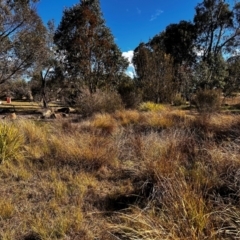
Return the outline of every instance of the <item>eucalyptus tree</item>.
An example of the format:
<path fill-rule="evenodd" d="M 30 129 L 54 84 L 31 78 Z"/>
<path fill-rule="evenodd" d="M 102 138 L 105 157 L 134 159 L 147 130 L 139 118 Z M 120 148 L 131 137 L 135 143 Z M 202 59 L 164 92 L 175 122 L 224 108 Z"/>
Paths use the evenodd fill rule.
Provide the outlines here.
<path fill-rule="evenodd" d="M 197 36 L 196 47 L 200 54 L 203 61 L 209 61 L 211 64 L 211 60 L 220 55 L 227 55 L 235 53 L 240 46 L 240 1 L 233 1 L 233 0 L 229 3 L 225 0 L 202 0 L 204 1 L 196 6 L 196 12 L 194 18 L 194 24 L 196 28 L 197 32 Z"/>
<path fill-rule="evenodd" d="M 196 13 L 194 17 L 194 22 L 197 32 L 197 38 L 195 43 L 199 58 L 198 63 L 200 64 L 196 69 L 204 68 L 205 77 L 201 79 L 201 85 L 205 88 L 219 88 L 223 90 L 228 83 L 226 82 L 228 73 L 226 63 L 226 59 L 236 53 L 240 46 L 240 4 L 238 1 L 214 0 L 204 0 L 196 6 Z"/>
<path fill-rule="evenodd" d="M 77 4 L 64 10 L 62 19 L 56 31 L 54 38 L 55 43 L 59 49 L 65 56 L 64 60 L 65 70 L 71 80 L 75 84 L 76 88 L 86 85 L 91 93 L 93 93 L 100 87 L 105 87 L 109 88 L 117 84 L 118 76 L 124 72 L 128 65 L 127 60 L 123 58 L 120 50 L 114 42 L 114 38 L 110 30 L 106 25 L 100 7 L 99 0 L 82 0 Z"/>
<path fill-rule="evenodd" d="M 150 45 L 156 46 L 167 54 L 171 55 L 173 61 L 174 71 L 174 79 L 175 91 L 179 93 L 187 99 L 191 91 L 191 82 L 192 68 L 196 60 L 196 56 L 195 43 L 197 35 L 196 30 L 193 23 L 183 20 L 176 24 L 172 24 L 168 25 L 164 31 L 154 36 L 149 42 Z"/>
<path fill-rule="evenodd" d="M 0 71 L 0 84 L 1 84 L 19 75 L 27 74 L 27 70 L 32 70 L 32 67 L 41 56 L 42 54 L 42 48 L 44 41 L 45 28 L 41 20 L 36 11 L 35 4 L 38 0 L 0 0 Z"/>
<path fill-rule="evenodd" d="M 157 103 L 164 102 L 171 102 L 176 92 L 176 88 L 174 82 L 174 75 L 173 60 L 171 55 L 167 54 L 156 44 L 152 44 L 146 43 L 148 44 L 141 43 L 134 51 L 133 62 L 137 76 L 137 80 L 138 84 L 142 90 L 143 94 L 143 100 L 147 100 L 152 101 Z"/>
<path fill-rule="evenodd" d="M 164 51 L 172 56 L 175 64 L 179 64 L 186 63 L 191 64 L 191 62 L 194 62 L 196 54 L 195 50 L 195 46 L 194 46 L 197 35 L 196 33 L 196 29 L 193 23 L 182 20 L 180 22 L 176 24 L 172 24 L 168 25 L 164 31 L 159 34 L 156 35 L 151 39 L 150 44 L 153 45 L 158 45 Z"/>
<path fill-rule="evenodd" d="M 55 24 L 53 19 L 47 22 L 46 34 L 45 32 L 44 46 L 42 48 L 42 57 L 38 59 L 36 66 L 34 70 L 34 75 L 32 79 L 32 87 L 36 89 L 38 85 L 38 92 L 40 92 L 42 102 L 44 108 L 47 108 L 48 103 L 50 95 L 50 90 L 53 96 L 50 97 L 57 97 L 57 89 L 64 83 L 62 83 L 64 76 L 63 71 L 63 67 L 61 63 L 64 57 L 58 50 L 53 40 L 55 32 Z"/>

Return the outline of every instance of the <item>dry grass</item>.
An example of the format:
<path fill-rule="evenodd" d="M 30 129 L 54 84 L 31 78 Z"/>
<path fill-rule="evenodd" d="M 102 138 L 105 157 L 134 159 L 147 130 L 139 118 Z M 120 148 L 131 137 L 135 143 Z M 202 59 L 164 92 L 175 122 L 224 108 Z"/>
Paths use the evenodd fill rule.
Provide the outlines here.
<path fill-rule="evenodd" d="M 17 135 L 21 137 L 21 146 L 0 165 L 0 240 L 15 239 L 19 240 L 36 239 L 46 240 L 53 239 L 83 239 L 87 240 L 98 239 L 111 240 L 126 239 L 131 240 L 142 239 L 146 240 L 155 239 L 181 240 L 186 239 L 238 239 L 240 235 L 240 209 L 239 205 L 240 195 L 239 189 L 240 183 L 240 138 L 240 116 L 219 114 L 205 117 L 186 114 L 186 112 L 168 108 L 160 111 L 139 112 L 135 110 L 119 111 L 112 114 L 97 114 L 81 123 L 61 122 L 42 123 L 30 121 L 0 122 L 1 127 L 6 126 L 17 130 Z M 11 146 L 7 142 L 6 149 Z"/>
<path fill-rule="evenodd" d="M 166 110 L 166 106 L 162 104 L 158 104 L 151 102 L 144 102 L 140 104 L 139 109 L 141 111 L 145 111 L 158 112 Z"/>
<path fill-rule="evenodd" d="M 21 147 L 24 141 L 24 138 L 19 130 L 17 126 L 16 126 L 11 123 L 7 123 L 9 122 L 2 121 L 0 124 L 0 163 L 3 163 L 8 160 L 12 158 L 18 158 L 20 157 Z"/>
<path fill-rule="evenodd" d="M 116 111 L 116 114 L 115 112 L 114 116 L 117 120 L 122 126 L 127 126 L 131 124 L 135 124 L 139 122 L 140 116 L 140 115 L 139 111 L 135 110 L 125 110 L 123 111 Z"/>

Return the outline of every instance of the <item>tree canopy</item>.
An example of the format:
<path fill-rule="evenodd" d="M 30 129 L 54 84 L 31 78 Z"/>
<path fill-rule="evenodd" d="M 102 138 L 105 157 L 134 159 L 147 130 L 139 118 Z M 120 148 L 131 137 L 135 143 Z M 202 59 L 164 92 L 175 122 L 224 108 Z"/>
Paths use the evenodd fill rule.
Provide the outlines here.
<path fill-rule="evenodd" d="M 63 16 L 60 24 L 58 27 L 54 37 L 55 42 L 59 49 L 65 55 L 65 69 L 71 78 L 81 85 L 83 84 L 87 86 L 92 94 L 99 87 L 105 86 L 106 87 L 114 85 L 118 75 L 124 72 L 128 65 L 127 61 L 123 58 L 120 50 L 114 42 L 114 38 L 109 28 L 105 24 L 100 7 L 99 0 L 84 0 L 70 8 L 64 10 Z"/>
<path fill-rule="evenodd" d="M 235 50 L 240 47 L 240 3 L 232 1 L 231 5 L 226 0 L 205 0 L 196 6 L 196 13 L 194 17 L 194 22 L 197 32 L 197 36 L 196 47 L 202 57 L 203 61 L 211 61 L 211 59 L 220 54 L 221 55 L 234 54 Z"/>
<path fill-rule="evenodd" d="M 40 17 L 37 14 L 34 4 L 38 0 L 0 0 L 0 43 L 1 41 L 0 50 L 0 84 L 5 82 L 18 74 L 26 74 L 26 71 L 30 69 L 36 61 L 40 58 L 44 41 L 45 28 Z"/>

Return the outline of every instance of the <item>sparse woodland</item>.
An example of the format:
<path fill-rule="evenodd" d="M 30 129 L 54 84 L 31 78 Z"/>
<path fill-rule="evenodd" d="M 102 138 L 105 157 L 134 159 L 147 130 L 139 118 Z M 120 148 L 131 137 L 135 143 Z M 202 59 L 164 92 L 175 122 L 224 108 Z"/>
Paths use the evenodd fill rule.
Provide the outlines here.
<path fill-rule="evenodd" d="M 57 102 L 66 107 L 73 107 L 77 111 L 67 117 L 53 120 L 18 118 L 13 120 L 6 118 L 0 121 L 0 240 L 79 240 L 138 240 L 197 240 L 236 239 L 240 238 L 240 119 L 239 111 L 240 63 L 239 55 L 240 39 L 240 3 L 236 1 L 204 0 L 195 7 L 196 12 L 192 22 L 183 21 L 168 26 L 146 43 L 140 43 L 134 51 L 133 64 L 136 72 L 133 79 L 125 74 L 128 63 L 115 43 L 110 29 L 106 26 L 98 0 L 85 0 L 65 10 L 59 26 L 55 27 L 52 20 L 45 27 L 34 6 L 37 0 L 2 0 L 0 4 L 0 97 L 11 96 L 22 101 L 42 102 L 42 107 L 47 110 L 51 101 Z"/>

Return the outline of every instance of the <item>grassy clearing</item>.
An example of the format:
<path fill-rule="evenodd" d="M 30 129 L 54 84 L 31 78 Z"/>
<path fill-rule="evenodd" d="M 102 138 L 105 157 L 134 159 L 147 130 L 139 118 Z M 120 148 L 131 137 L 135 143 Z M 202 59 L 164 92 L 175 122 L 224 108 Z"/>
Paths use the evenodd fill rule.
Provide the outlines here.
<path fill-rule="evenodd" d="M 9 129 L 1 135 L 5 151 L 10 153 L 4 160 L 1 154 L 0 177 L 0 240 L 15 239 L 21 240 L 34 239 L 83 239 L 87 240 L 96 239 L 116 240 L 121 239 L 135 240 L 164 239 L 180 240 L 187 239 L 238 239 L 240 235 L 239 177 L 240 173 L 240 116 L 223 113 L 209 116 L 190 115 L 183 111 L 169 108 L 151 111 L 123 110 L 110 114 L 98 114 L 77 124 L 66 120 L 41 123 L 23 119 L 12 122 L 0 121 L 0 129 Z M 10 136 L 18 136 L 21 142 L 13 151 L 10 142 L 6 141 Z"/>

